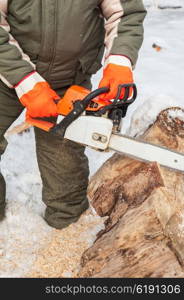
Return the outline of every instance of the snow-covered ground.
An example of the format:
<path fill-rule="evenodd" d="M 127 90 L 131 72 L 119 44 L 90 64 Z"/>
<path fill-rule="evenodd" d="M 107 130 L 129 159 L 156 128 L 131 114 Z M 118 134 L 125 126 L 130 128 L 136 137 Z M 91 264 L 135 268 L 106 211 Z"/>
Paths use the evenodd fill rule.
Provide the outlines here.
<path fill-rule="evenodd" d="M 183 34 L 184 22 L 184 9 L 178 9 L 157 10 L 154 5 L 155 1 L 161 5 L 172 5 L 177 6 L 184 5 L 184 0 L 160 0 L 156 1 L 149 0 L 145 0 L 146 4 L 151 4 L 145 23 L 145 38 L 143 46 L 140 52 L 139 60 L 135 72 L 135 80 L 137 84 L 139 92 L 136 103 L 132 105 L 129 110 L 127 116 L 124 120 L 123 132 L 127 132 L 132 135 L 136 135 L 145 129 L 147 125 L 154 121 L 160 110 L 170 106 L 177 106 L 184 107 L 183 90 L 182 91 L 184 76 L 184 62 L 183 58 L 184 46 L 184 38 Z M 33 129 L 29 132 L 22 135 L 16 135 L 9 138 L 9 145 L 1 164 L 2 170 L 7 182 L 7 195 L 8 207 L 6 220 L 0 224 L 0 277 L 15 277 L 24 276 L 30 269 L 36 257 L 37 250 L 42 247 L 52 234 L 53 230 L 44 222 L 42 218 L 44 210 L 44 206 L 41 201 L 41 181 L 36 161 Z M 88 148 L 86 152 L 89 158 L 91 174 L 93 174 L 99 167 L 112 153 L 100 153 Z M 90 243 L 94 237 L 94 232 L 98 228 L 93 225 L 88 232 Z M 93 79 L 94 89 L 98 85 L 101 75 L 101 70 Z M 161 51 L 157 52 L 152 46 L 154 43 L 161 47 Z M 90 216 L 86 216 L 85 223 L 92 218 L 97 218 Z M 100 229 L 99 220 L 96 221 L 99 230 Z M 85 232 L 81 238 L 86 237 Z"/>

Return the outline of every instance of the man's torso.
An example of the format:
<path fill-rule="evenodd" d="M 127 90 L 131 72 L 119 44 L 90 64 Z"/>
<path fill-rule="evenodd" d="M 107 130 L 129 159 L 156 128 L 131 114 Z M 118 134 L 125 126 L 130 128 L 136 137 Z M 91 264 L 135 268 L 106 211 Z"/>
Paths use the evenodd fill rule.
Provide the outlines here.
<path fill-rule="evenodd" d="M 85 79 L 81 77 L 88 76 L 96 72 L 101 66 L 101 59 L 103 55 L 104 45 L 104 21 L 99 6 L 102 0 L 12 0 L 8 0 L 8 7 L 7 20 L 10 26 L 10 32 L 18 42 L 25 53 L 28 54 L 32 61 L 36 64 L 38 72 L 47 80 L 56 87 L 77 83 L 80 84 L 80 80 Z"/>

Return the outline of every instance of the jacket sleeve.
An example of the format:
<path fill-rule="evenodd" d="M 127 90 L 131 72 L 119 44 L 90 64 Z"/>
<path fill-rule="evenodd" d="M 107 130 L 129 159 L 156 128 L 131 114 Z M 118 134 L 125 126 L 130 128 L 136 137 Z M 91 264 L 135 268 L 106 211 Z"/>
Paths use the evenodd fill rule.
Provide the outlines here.
<path fill-rule="evenodd" d="M 102 0 L 101 5 L 101 9 L 106 21 L 105 27 L 106 31 L 105 46 L 106 44 L 106 58 L 110 55 L 122 55 L 128 57 L 131 61 L 133 66 L 135 66 L 138 56 L 138 52 L 142 44 L 143 40 L 143 22 L 146 15 L 146 11 L 143 4 L 142 0 Z"/>
<path fill-rule="evenodd" d="M 35 67 L 26 54 L 24 54 L 22 50 L 18 44 L 14 39 L 9 33 L 10 29 L 8 24 L 6 20 L 6 0 L 0 0 L 0 78 L 8 87 L 12 88 L 23 78 L 30 73 L 34 71 Z"/>

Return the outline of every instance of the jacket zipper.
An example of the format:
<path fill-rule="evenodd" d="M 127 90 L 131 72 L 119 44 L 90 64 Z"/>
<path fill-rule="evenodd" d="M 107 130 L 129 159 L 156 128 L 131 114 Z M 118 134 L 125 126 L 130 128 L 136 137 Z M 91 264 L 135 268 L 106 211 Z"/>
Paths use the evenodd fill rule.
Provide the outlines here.
<path fill-rule="evenodd" d="M 57 33 L 56 35 L 57 31 L 57 22 L 58 6 L 58 0 L 55 0 L 55 4 L 54 17 L 54 23 L 53 38 L 53 43 L 52 54 L 50 62 L 48 66 L 48 77 L 49 79 L 50 75 L 54 62 L 56 53 L 56 51 Z"/>

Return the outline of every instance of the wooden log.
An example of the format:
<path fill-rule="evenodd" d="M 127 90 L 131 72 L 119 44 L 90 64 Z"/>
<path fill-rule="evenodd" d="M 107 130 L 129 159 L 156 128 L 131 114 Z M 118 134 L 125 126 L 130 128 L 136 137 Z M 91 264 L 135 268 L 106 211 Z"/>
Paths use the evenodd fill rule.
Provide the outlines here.
<path fill-rule="evenodd" d="M 78 275 L 80 277 L 131 277 L 184 277 L 184 175 L 159 166 L 156 162 L 148 163 L 137 161 L 119 154 L 114 154 L 99 170 L 92 178 L 89 187 L 88 194 L 92 204 L 99 215 L 107 218 L 105 222 L 105 229 L 99 233 L 96 240 L 91 248 L 84 252 L 81 261 L 81 269 Z M 184 153 L 184 110 L 175 107 L 167 109 L 161 112 L 154 124 L 147 129 L 141 139 L 179 151 Z"/>

